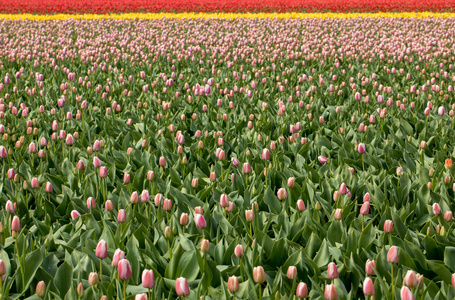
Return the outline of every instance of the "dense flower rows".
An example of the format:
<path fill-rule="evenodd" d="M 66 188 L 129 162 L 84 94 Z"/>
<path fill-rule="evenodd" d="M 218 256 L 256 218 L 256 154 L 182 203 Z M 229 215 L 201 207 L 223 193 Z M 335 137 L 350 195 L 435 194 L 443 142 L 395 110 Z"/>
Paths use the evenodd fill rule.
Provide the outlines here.
<path fill-rule="evenodd" d="M 455 293 L 454 175 L 455 133 L 454 66 L 455 18 L 281 19 L 206 19 L 188 20 L 163 18 L 152 20 L 3 20 L 0 24 L 0 163 L 2 167 L 0 186 L 0 293 L 3 297 L 57 299 L 197 299 L 201 297 L 249 299 L 295 297 L 315 299 L 454 299 Z"/>
<path fill-rule="evenodd" d="M 271 0 L 267 1 L 259 0 L 226 0 L 222 1 L 188 0 L 173 1 L 161 0 L 113 0 L 109 1 L 101 0 L 82 0 L 78 1 L 72 0 L 65 1 L 57 0 L 0 0 L 0 12 L 13 13 L 38 13 L 42 14 L 61 13 L 90 13 L 99 14 L 129 12 L 242 12 L 326 12 L 367 12 L 428 11 L 439 12 L 446 11 L 455 12 L 455 0 L 377 0 L 373 1 L 355 0 L 346 1 L 342 0 Z"/>
<path fill-rule="evenodd" d="M 11 20 L 36 20 L 40 21 L 47 20 L 59 20 L 80 19 L 84 20 L 107 19 L 116 19 L 120 20 L 137 19 L 141 19 L 150 20 L 166 18 L 173 19 L 223 19 L 234 20 L 239 18 L 260 19 L 328 19 L 381 18 L 410 18 L 414 19 L 429 18 L 455 18 L 455 13 L 413 12 L 389 13 L 391 12 L 367 13 L 301 13 L 294 12 L 290 13 L 245 13 L 241 14 L 237 13 L 133 13 L 111 14 L 52 14 L 48 15 L 30 14 L 0 14 L 0 19 Z"/>

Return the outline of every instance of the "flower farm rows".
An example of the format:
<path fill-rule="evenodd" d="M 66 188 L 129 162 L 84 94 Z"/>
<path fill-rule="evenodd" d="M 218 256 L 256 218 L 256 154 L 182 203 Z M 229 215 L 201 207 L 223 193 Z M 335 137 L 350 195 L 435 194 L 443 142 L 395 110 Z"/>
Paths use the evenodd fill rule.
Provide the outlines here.
<path fill-rule="evenodd" d="M 288 0 L 272 0 L 268 1 L 254 0 L 226 0 L 222 1 L 188 0 L 173 1 L 159 0 L 113 0 L 109 1 L 101 0 L 70 0 L 66 1 L 56 0 L 0 0 L 0 12 L 9 13 L 38 13 L 42 14 L 63 13 L 90 13 L 99 14 L 133 12 L 258 12 L 336 12 L 401 12 L 405 11 L 412 12 L 418 11 L 449 12 L 455 12 L 455 0 L 377 0 L 373 1 L 355 0 L 346 1 L 342 0 Z"/>
<path fill-rule="evenodd" d="M 373 296 L 378 299 L 452 299 L 455 295 L 455 240 L 452 215 L 454 207 L 454 83 L 455 19 L 430 18 L 426 19 L 224 19 L 90 20 L 35 21 L 3 20 L 0 26 L 0 155 L 2 167 L 0 190 L 2 201 L 0 267 L 2 298 L 87 299 L 121 299 L 230 298 L 249 299 L 268 298 L 355 299 Z"/>

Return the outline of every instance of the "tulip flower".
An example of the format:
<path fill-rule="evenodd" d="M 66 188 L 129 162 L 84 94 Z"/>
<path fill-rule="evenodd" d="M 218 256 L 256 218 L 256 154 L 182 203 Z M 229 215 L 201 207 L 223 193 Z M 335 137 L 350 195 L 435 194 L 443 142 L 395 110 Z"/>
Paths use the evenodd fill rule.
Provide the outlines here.
<path fill-rule="evenodd" d="M 305 205 L 302 199 L 299 199 L 297 202 L 297 207 L 299 211 L 300 212 L 304 212 L 305 210 Z"/>
<path fill-rule="evenodd" d="M 139 294 L 135 295 L 135 300 L 149 300 L 147 299 L 151 297 L 146 296 L 148 295 L 144 293 L 141 294 Z"/>
<path fill-rule="evenodd" d="M 235 256 L 239 258 L 243 256 L 244 252 L 244 248 L 243 245 L 239 244 L 235 246 L 234 252 Z"/>
<path fill-rule="evenodd" d="M 228 282 L 227 283 L 228 289 L 231 293 L 235 294 L 239 289 L 239 284 L 238 277 L 234 276 L 232 276 L 228 278 Z"/>
<path fill-rule="evenodd" d="M 437 216 L 438 215 L 441 213 L 441 208 L 439 204 L 438 203 L 434 203 L 432 207 L 433 209 L 433 214 Z"/>
<path fill-rule="evenodd" d="M 121 259 L 118 263 L 117 267 L 118 269 L 118 273 L 119 279 L 124 280 L 123 285 L 123 299 L 126 299 L 126 285 L 127 281 L 131 278 L 132 274 L 132 271 L 130 262 L 126 259 Z"/>
<path fill-rule="evenodd" d="M 374 296 L 375 292 L 373 281 L 368 277 L 366 277 L 363 284 L 363 292 L 365 296 Z"/>
<path fill-rule="evenodd" d="M 286 189 L 282 188 L 280 188 L 277 192 L 277 198 L 280 200 L 285 200 L 287 197 L 287 193 Z"/>
<path fill-rule="evenodd" d="M 176 292 L 178 296 L 185 298 L 185 297 L 190 295 L 190 290 L 188 284 L 187 279 L 183 277 L 181 277 L 176 279 Z"/>
<path fill-rule="evenodd" d="M 39 281 L 37 285 L 35 291 L 36 289 L 36 295 L 41 298 L 44 298 L 46 293 L 46 285 L 44 281 Z"/>
<path fill-rule="evenodd" d="M 197 228 L 202 229 L 207 227 L 207 224 L 205 219 L 203 215 L 199 214 L 196 213 L 194 217 L 195 224 Z"/>
<path fill-rule="evenodd" d="M 116 267 L 118 266 L 119 261 L 125 258 L 125 253 L 120 249 L 116 249 L 113 256 L 112 263 L 113 266 Z"/>
<path fill-rule="evenodd" d="M 328 284 L 330 285 L 326 285 L 324 291 L 324 296 L 326 300 L 336 300 L 338 295 L 335 286 L 332 284 Z"/>
<path fill-rule="evenodd" d="M 141 280 L 142 278 L 142 285 L 144 288 L 151 289 L 155 286 L 155 280 L 153 270 L 150 270 L 144 269 L 142 273 Z M 149 292 L 150 294 L 150 291 Z"/>
<path fill-rule="evenodd" d="M 335 279 L 339 277 L 339 276 L 336 264 L 332 262 L 328 264 L 327 276 L 330 280 L 331 278 L 333 283 L 333 279 Z"/>
<path fill-rule="evenodd" d="M 308 288 L 306 283 L 302 282 L 300 282 L 297 287 L 296 292 L 296 296 L 301 299 L 307 298 L 308 296 Z"/>
<path fill-rule="evenodd" d="M 400 294 L 401 300 L 414 300 L 415 298 L 412 292 L 408 287 L 404 286 L 402 286 Z"/>
<path fill-rule="evenodd" d="M 367 259 L 365 266 L 365 271 L 368 276 L 374 276 L 375 274 L 376 265 L 374 260 Z"/>
<path fill-rule="evenodd" d="M 14 216 L 11 223 L 11 231 L 14 233 L 12 234 L 17 233 L 21 230 L 21 224 L 20 220 L 18 216 Z"/>
<path fill-rule="evenodd" d="M 319 162 L 323 165 L 328 162 L 328 158 L 324 156 L 318 156 L 318 158 Z"/>
<path fill-rule="evenodd" d="M 411 288 L 416 288 L 419 282 L 418 281 L 416 272 L 412 270 L 408 270 L 405 276 L 403 281 L 403 285 L 404 285 Z"/>

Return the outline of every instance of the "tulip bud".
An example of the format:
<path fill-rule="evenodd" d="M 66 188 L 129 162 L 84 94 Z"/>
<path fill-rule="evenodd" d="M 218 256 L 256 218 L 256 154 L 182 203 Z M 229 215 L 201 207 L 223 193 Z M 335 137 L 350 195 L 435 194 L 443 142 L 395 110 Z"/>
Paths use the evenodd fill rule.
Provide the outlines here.
<path fill-rule="evenodd" d="M 232 293 L 234 293 L 238 291 L 239 289 L 239 284 L 238 277 L 234 276 L 232 276 L 228 278 L 227 287 L 228 285 L 228 290 Z"/>
<path fill-rule="evenodd" d="M 284 188 L 280 188 L 277 192 L 277 196 L 279 200 L 285 200 L 287 197 L 287 192 Z"/>
<path fill-rule="evenodd" d="M 300 213 L 301 212 L 305 211 L 305 205 L 302 199 L 299 199 L 297 202 L 297 207 Z"/>
<path fill-rule="evenodd" d="M 190 295 L 190 292 L 187 280 L 186 278 L 181 277 L 176 279 L 176 291 L 177 295 L 181 297 L 185 297 Z"/>
<path fill-rule="evenodd" d="M 142 285 L 144 288 L 151 289 L 155 286 L 155 282 L 153 270 L 150 270 L 144 269 L 142 273 Z"/>
<path fill-rule="evenodd" d="M 384 231 L 388 233 L 392 232 L 393 230 L 393 221 L 391 220 L 386 220 L 384 224 Z"/>
<path fill-rule="evenodd" d="M 210 244 L 208 240 L 204 239 L 203 241 L 202 239 L 201 246 L 201 252 L 206 253 L 208 253 L 210 248 Z"/>
<path fill-rule="evenodd" d="M 265 272 L 263 268 L 264 267 L 258 266 L 253 268 L 253 276 L 254 282 L 261 284 L 265 281 Z"/>
<path fill-rule="evenodd" d="M 306 283 L 302 282 L 300 282 L 297 287 L 296 290 L 296 296 L 299 298 L 307 298 L 308 296 L 308 288 Z"/>
<path fill-rule="evenodd" d="M 363 284 L 363 291 L 365 296 L 374 296 L 375 292 L 373 281 L 368 277 L 366 277 Z"/>
<path fill-rule="evenodd" d="M 367 259 L 365 266 L 365 271 L 368 276 L 374 276 L 375 274 L 376 265 L 374 260 Z"/>
<path fill-rule="evenodd" d="M 82 283 L 83 282 L 80 282 L 77 287 L 77 294 L 79 298 L 83 298 L 84 296 L 84 287 Z"/>
<path fill-rule="evenodd" d="M 335 263 L 331 262 L 328 266 L 327 275 L 329 279 L 335 279 L 339 277 L 337 267 Z"/>
<path fill-rule="evenodd" d="M 108 253 L 107 248 L 107 243 L 106 241 L 102 239 L 98 244 L 96 248 L 96 253 L 95 253 L 98 258 L 102 259 L 107 258 Z"/>
<path fill-rule="evenodd" d="M 45 298 L 44 297 L 46 293 L 46 285 L 44 281 L 39 281 L 36 287 L 36 295 L 41 298 Z"/>
<path fill-rule="evenodd" d="M 331 284 L 327 285 L 326 284 L 324 291 L 324 296 L 326 300 L 336 300 L 338 295 L 336 290 L 335 285 Z"/>
<path fill-rule="evenodd" d="M 415 299 L 413 294 L 411 290 L 408 287 L 404 286 L 402 286 L 400 294 L 401 300 L 413 300 Z"/>
<path fill-rule="evenodd" d="M 395 263 L 397 264 L 399 260 L 398 249 L 396 246 L 392 246 L 389 250 L 387 256 L 387 261 L 390 263 Z"/>
<path fill-rule="evenodd" d="M 118 271 L 119 279 L 125 280 L 129 280 L 131 278 L 132 274 L 131 266 L 129 261 L 126 259 L 121 259 L 118 263 Z"/>
<path fill-rule="evenodd" d="M 99 281 L 98 274 L 94 272 L 91 272 L 89 275 L 88 282 L 90 286 L 94 286 L 98 284 Z"/>
<path fill-rule="evenodd" d="M 297 268 L 294 266 L 289 266 L 287 272 L 287 277 L 292 280 L 296 277 L 297 272 Z"/>
<path fill-rule="evenodd" d="M 242 257 L 244 253 L 244 249 L 243 245 L 239 244 L 237 245 L 236 246 L 234 252 L 235 256 L 239 258 Z"/>

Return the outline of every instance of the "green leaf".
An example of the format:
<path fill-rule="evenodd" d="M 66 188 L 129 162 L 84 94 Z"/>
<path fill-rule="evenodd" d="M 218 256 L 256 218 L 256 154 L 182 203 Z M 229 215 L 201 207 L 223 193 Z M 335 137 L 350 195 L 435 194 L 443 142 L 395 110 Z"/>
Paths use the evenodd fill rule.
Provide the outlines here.
<path fill-rule="evenodd" d="M 264 201 L 269 207 L 272 213 L 273 212 L 275 214 L 279 214 L 281 211 L 281 204 L 277 197 L 275 196 L 269 187 L 268 187 L 265 192 L 264 197 Z"/>
<path fill-rule="evenodd" d="M 68 263 L 64 262 L 58 269 L 55 276 L 54 283 L 56 287 L 59 291 L 61 295 L 65 295 L 68 291 L 72 283 L 73 269 Z"/>

